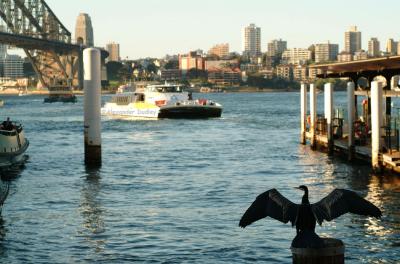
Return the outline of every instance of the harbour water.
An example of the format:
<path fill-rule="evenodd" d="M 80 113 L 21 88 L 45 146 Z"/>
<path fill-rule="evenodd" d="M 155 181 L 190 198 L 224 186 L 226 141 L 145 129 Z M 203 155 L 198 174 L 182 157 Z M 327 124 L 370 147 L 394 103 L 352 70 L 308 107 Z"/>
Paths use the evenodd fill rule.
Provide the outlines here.
<path fill-rule="evenodd" d="M 13 172 L 9 196 L 4 206 L 0 234 L 0 263 L 83 263 L 87 262 L 120 263 L 136 261 L 142 263 L 291 263 L 290 243 L 295 235 L 295 229 L 271 219 L 261 220 L 243 230 L 237 226 L 240 217 L 258 194 L 274 187 L 294 202 L 300 202 L 302 193 L 292 187 L 302 184 L 309 185 L 311 202 L 316 202 L 335 188 L 353 189 L 383 210 L 383 218 L 379 220 L 351 215 L 347 215 L 316 228 L 319 234 L 343 240 L 346 246 L 346 263 L 398 263 L 400 256 L 400 177 L 372 175 L 368 166 L 360 164 L 351 166 L 339 158 L 331 158 L 299 144 L 299 93 L 259 93 L 255 94 L 206 94 L 210 98 L 219 102 L 224 106 L 223 118 L 206 120 L 143 120 L 139 121 L 103 120 L 103 167 L 98 170 L 87 170 L 83 163 L 83 98 L 79 96 L 77 104 L 43 104 L 43 97 L 4 97 L 6 104 L 0 111 L 1 118 L 10 117 L 23 123 L 27 137 L 31 143 L 28 153 L 29 161 L 23 169 Z M 345 94 L 338 93 L 337 104 L 345 103 Z"/>

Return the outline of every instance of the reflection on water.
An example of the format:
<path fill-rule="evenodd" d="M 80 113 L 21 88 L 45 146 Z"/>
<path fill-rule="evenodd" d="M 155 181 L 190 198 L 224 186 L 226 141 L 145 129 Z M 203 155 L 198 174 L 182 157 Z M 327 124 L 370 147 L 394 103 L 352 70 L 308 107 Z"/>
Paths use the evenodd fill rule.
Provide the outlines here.
<path fill-rule="evenodd" d="M 90 247 L 94 249 L 95 252 L 101 252 L 103 249 L 106 242 L 100 235 L 105 232 L 105 226 L 103 218 L 103 209 L 99 197 L 101 189 L 101 174 L 99 169 L 86 168 L 86 175 L 84 184 L 81 191 L 81 200 L 79 210 L 81 214 L 83 219 L 82 228 L 79 232 L 85 239 L 89 243 Z"/>

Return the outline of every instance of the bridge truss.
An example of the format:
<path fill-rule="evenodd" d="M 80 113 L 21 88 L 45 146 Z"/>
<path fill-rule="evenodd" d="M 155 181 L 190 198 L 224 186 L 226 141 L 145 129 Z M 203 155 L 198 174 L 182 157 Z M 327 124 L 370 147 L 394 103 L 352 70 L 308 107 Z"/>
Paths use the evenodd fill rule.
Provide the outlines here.
<path fill-rule="evenodd" d="M 0 0 L 0 16 L 7 27 L 6 32 L 0 32 L 0 43 L 15 46 L 24 50 L 40 80 L 42 86 L 50 89 L 56 87 L 62 86 L 77 87 L 82 88 L 83 77 L 82 70 L 82 46 L 72 44 L 71 38 L 71 34 L 56 16 L 44 0 Z"/>

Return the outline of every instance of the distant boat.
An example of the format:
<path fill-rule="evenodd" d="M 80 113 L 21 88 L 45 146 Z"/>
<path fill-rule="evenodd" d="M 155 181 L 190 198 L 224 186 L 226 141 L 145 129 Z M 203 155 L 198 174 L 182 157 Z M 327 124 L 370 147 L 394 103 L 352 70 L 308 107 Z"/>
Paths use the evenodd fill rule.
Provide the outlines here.
<path fill-rule="evenodd" d="M 121 117 L 150 118 L 204 118 L 221 117 L 222 109 L 221 105 L 211 100 L 203 99 L 192 99 L 192 93 L 184 91 L 180 85 L 168 84 L 163 85 L 150 85 L 142 89 L 138 89 L 134 92 L 124 92 L 116 94 L 112 99 L 111 102 L 107 102 L 101 110 L 102 115 L 107 115 Z"/>
<path fill-rule="evenodd" d="M 3 107 L 5 103 L 4 100 L 0 100 L 0 107 Z"/>
<path fill-rule="evenodd" d="M 27 88 L 24 89 L 26 90 L 20 90 L 18 96 L 25 96 L 29 95 Z"/>

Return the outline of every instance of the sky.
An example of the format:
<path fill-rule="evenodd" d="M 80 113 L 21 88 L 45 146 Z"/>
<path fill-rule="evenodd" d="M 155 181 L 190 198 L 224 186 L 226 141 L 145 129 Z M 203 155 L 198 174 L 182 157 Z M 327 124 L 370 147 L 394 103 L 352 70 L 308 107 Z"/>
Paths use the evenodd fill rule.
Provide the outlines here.
<path fill-rule="evenodd" d="M 288 47 L 306 48 L 312 44 L 329 42 L 338 44 L 341 51 L 344 47 L 344 32 L 352 25 L 357 25 L 362 34 L 363 42 L 363 48 L 367 49 L 367 42 L 372 37 L 377 37 L 381 42 L 381 50 L 385 47 L 387 38 L 400 39 L 399 21 L 400 1 L 396 0 L 337 0 L 333 1 L 311 0 L 279 0 L 275 1 L 259 0 L 140 0 L 45 0 L 62 22 L 74 36 L 76 18 L 81 12 L 90 14 L 94 30 L 95 46 L 103 46 L 107 43 L 112 41 L 120 43 L 121 57 L 132 59 L 148 57 L 162 57 L 168 54 L 186 53 L 191 50 L 200 49 L 206 51 L 215 44 L 222 43 L 229 43 L 231 51 L 241 51 L 241 36 L 242 28 L 250 23 L 254 23 L 261 28 L 261 42 L 262 50 L 266 51 L 268 42 L 273 39 L 281 38 L 288 41 Z"/>

